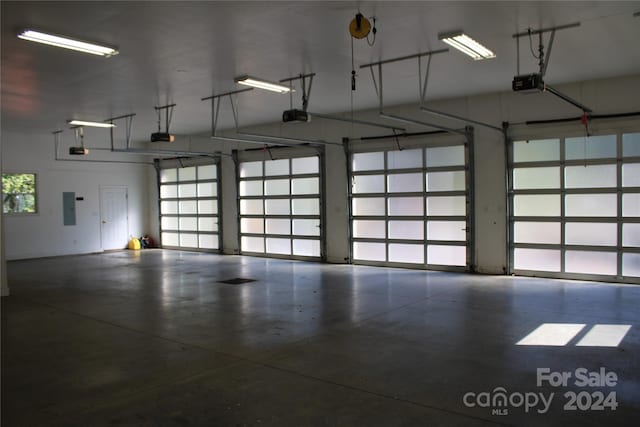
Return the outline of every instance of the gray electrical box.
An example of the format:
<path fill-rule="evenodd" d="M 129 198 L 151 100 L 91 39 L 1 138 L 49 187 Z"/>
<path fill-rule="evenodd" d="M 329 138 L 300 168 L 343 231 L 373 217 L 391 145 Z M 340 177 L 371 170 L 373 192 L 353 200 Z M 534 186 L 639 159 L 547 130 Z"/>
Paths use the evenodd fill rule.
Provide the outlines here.
<path fill-rule="evenodd" d="M 63 222 L 65 226 L 72 226 L 76 225 L 76 201 L 75 192 L 63 192 Z"/>

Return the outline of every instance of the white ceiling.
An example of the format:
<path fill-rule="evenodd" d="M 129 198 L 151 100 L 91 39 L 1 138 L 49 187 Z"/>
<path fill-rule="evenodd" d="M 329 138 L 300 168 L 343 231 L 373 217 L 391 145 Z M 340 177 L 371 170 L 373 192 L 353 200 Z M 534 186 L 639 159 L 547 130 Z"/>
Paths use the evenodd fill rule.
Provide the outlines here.
<path fill-rule="evenodd" d="M 368 70 L 358 70 L 357 91 L 350 91 L 351 43 L 347 27 L 359 7 L 364 16 L 377 16 L 378 36 L 373 48 L 363 40 L 354 42 L 356 68 L 365 63 L 447 47 L 437 39 L 440 32 L 461 29 L 496 52 L 497 59 L 476 62 L 455 51 L 433 57 L 427 99 L 433 99 L 509 90 L 516 68 L 516 45 L 512 35 L 518 31 L 582 22 L 580 27 L 557 32 L 546 81 L 554 84 L 640 73 L 640 18 L 632 16 L 640 9 L 640 1 L 560 2 L 428 2 L 365 1 L 315 2 L 92 2 L 2 2 L 2 129 L 9 130 L 28 129 L 45 132 L 66 128 L 67 119 L 99 120 L 135 112 L 134 137 L 147 138 L 157 125 L 153 106 L 176 103 L 171 130 L 177 134 L 204 133 L 210 131 L 210 104 L 199 99 L 237 88 L 233 77 L 248 74 L 274 81 L 304 73 L 316 72 L 309 110 L 326 113 L 349 111 L 352 99 L 355 110 L 374 107 L 377 102 Z M 15 38 L 17 30 L 29 27 L 101 42 L 119 47 L 119 55 L 106 59 L 31 43 Z M 289 97 L 259 90 L 239 95 L 240 125 L 279 121 L 283 110 L 289 107 Z M 418 69 L 416 60 L 395 63 L 384 67 L 385 105 L 418 101 Z M 526 39 L 521 40 L 522 73 L 537 71 Z M 221 127 L 232 127 L 232 116 L 226 107 L 220 118 Z M 294 94 L 294 105 L 300 106 L 300 90 Z"/>

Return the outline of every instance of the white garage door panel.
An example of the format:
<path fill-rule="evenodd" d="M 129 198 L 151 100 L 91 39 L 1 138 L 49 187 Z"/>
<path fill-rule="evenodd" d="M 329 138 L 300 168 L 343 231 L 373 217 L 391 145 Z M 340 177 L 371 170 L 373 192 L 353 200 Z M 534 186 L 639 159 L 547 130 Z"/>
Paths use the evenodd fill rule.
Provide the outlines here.
<path fill-rule="evenodd" d="M 467 156 L 465 144 L 458 145 L 399 150 L 395 146 L 386 151 L 355 153 L 351 154 L 352 255 L 355 263 L 427 268 L 434 267 L 456 270 L 468 268 L 470 236 L 467 213 L 469 187 Z"/>
<path fill-rule="evenodd" d="M 297 258 L 321 258 L 321 204 L 321 193 L 320 160 L 318 156 L 256 161 L 241 161 L 239 166 L 240 174 L 239 188 L 240 204 L 240 236 L 241 252 L 247 254 L 258 254 Z"/>
<path fill-rule="evenodd" d="M 640 133 L 624 133 L 620 132 L 586 137 L 561 137 L 549 139 L 522 140 L 513 142 L 510 171 L 511 235 L 511 271 L 519 274 L 554 277 L 579 278 L 639 283 L 640 259 L 640 159 Z"/>
<path fill-rule="evenodd" d="M 215 250 L 219 248 L 218 205 L 218 184 L 217 177 L 218 169 L 216 164 L 208 164 L 179 168 L 168 168 L 159 170 L 160 190 L 160 218 L 162 246 L 191 249 Z"/>

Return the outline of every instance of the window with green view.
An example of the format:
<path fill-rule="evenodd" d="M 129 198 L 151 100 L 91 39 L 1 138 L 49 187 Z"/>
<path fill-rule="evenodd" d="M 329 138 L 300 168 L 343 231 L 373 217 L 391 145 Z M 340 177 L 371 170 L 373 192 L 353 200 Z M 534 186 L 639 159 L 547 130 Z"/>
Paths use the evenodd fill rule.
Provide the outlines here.
<path fill-rule="evenodd" d="M 3 213 L 9 214 L 28 213 L 36 213 L 36 174 L 22 173 L 24 174 L 2 174 L 2 189 Z"/>

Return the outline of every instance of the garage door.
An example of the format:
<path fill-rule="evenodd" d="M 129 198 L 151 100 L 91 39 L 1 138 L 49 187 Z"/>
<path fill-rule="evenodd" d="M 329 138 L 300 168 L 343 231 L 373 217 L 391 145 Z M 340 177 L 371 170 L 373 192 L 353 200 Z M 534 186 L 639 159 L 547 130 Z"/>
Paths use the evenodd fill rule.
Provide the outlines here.
<path fill-rule="evenodd" d="M 468 166 L 468 145 L 462 142 L 452 144 L 428 146 L 400 150 L 396 148 L 379 151 L 351 153 L 351 196 L 352 256 L 354 263 L 419 268 L 433 268 L 453 270 L 464 270 L 470 266 L 470 248 L 469 189 L 471 184 Z"/>
<path fill-rule="evenodd" d="M 291 258 L 321 259 L 321 176 L 320 157 L 316 155 L 306 155 L 302 157 L 294 157 L 260 160 L 240 161 L 238 166 L 239 176 L 240 247 L 243 254 Z"/>
<path fill-rule="evenodd" d="M 202 164 L 180 167 L 174 167 L 176 162 L 165 162 L 159 171 L 160 216 L 161 242 L 163 247 L 190 249 L 217 250 L 219 245 L 218 168 L 216 164 Z M 186 160 L 181 164 L 188 164 Z"/>
<path fill-rule="evenodd" d="M 578 278 L 628 282 L 638 282 L 640 275 L 640 133 L 606 133 L 594 136 L 565 136 L 545 139 L 515 140 L 512 145 L 510 175 L 510 210 L 512 271 L 518 274 L 553 277 Z"/>

